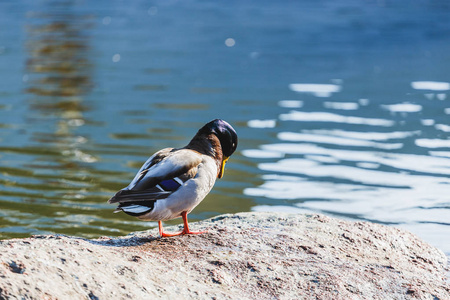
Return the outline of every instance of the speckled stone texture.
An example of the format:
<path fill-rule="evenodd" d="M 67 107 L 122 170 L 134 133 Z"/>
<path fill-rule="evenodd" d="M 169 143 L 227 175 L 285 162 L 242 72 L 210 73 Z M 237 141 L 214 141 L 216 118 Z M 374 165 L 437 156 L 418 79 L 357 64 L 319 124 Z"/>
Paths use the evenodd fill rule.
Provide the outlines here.
<path fill-rule="evenodd" d="M 208 230 L 206 234 L 159 238 L 156 229 L 118 238 L 102 238 L 93 240 L 64 236 L 36 236 L 24 239 L 5 240 L 0 242 L 0 299 L 254 299 L 450 299 L 450 285 L 446 276 L 447 259 L 443 253 L 407 231 L 366 222 L 350 222 L 319 215 L 268 213 L 242 213 L 233 215 L 224 215 L 190 225 L 192 230 Z M 168 227 L 166 231 L 174 231 L 178 229 Z"/>

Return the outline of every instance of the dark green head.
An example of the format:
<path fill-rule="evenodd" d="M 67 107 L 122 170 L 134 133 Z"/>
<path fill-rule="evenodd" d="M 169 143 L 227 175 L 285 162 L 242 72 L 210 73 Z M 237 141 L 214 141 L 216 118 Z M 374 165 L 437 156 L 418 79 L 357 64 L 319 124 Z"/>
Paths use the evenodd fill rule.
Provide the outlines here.
<path fill-rule="evenodd" d="M 198 132 L 197 135 L 202 134 L 208 135 L 212 133 L 212 134 L 216 135 L 220 142 L 222 150 L 223 155 L 220 167 L 218 174 L 218 179 L 222 178 L 224 171 L 225 165 L 228 159 L 235 151 L 237 147 L 238 141 L 237 135 L 235 130 L 230 124 L 223 120 L 219 119 L 216 119 L 204 125 Z"/>
<path fill-rule="evenodd" d="M 216 120 L 211 121 L 202 127 L 199 131 L 199 133 L 203 133 L 207 134 L 211 133 L 215 134 L 218 138 L 221 144 L 223 155 L 227 158 L 231 156 L 235 151 L 237 147 L 238 142 L 238 138 L 235 130 L 230 124 L 223 120 L 219 119 L 214 119 Z"/>

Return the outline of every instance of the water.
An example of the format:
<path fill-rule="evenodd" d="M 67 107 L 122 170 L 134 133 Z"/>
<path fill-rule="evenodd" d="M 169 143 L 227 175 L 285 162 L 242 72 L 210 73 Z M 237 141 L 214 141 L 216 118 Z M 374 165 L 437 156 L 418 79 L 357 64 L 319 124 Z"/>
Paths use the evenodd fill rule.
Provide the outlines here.
<path fill-rule="evenodd" d="M 393 1 L 230 1 L 226 3 L 197 1 L 41 1 L 0 1 L 0 239 L 52 232 L 90 237 L 121 235 L 155 226 L 155 222 L 141 222 L 123 214 L 112 214 L 113 207 L 105 202 L 118 189 L 127 185 L 146 158 L 160 148 L 184 146 L 200 126 L 214 118 L 222 118 L 234 125 L 240 137 L 239 149 L 228 163 L 224 178 L 218 181 L 213 191 L 189 216 L 193 221 L 225 213 L 260 211 L 317 212 L 353 220 L 366 220 L 406 228 L 450 254 L 450 123 L 450 5 L 445 1 L 416 1 L 405 6 Z"/>

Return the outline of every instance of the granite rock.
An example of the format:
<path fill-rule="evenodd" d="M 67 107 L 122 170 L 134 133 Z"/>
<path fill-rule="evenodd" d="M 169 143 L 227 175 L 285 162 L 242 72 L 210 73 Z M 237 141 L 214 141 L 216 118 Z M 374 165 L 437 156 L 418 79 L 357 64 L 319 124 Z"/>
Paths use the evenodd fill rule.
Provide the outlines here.
<path fill-rule="evenodd" d="M 208 230 L 205 234 L 159 238 L 156 229 L 113 238 L 107 237 L 92 240 L 60 235 L 34 236 L 29 238 L 0 241 L 0 299 L 255 299 L 450 299 L 450 284 L 446 277 L 447 259 L 443 253 L 407 231 L 368 222 L 351 222 L 320 215 L 269 213 L 241 213 L 232 215 L 223 215 L 204 221 L 190 224 L 191 230 Z M 176 231 L 174 227 L 167 227 L 166 231 Z"/>

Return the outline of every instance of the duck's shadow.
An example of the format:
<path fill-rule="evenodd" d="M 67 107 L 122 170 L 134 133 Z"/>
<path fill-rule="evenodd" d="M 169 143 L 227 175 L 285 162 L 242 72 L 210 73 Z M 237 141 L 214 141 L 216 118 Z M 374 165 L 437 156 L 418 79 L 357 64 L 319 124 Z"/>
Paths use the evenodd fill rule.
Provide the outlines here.
<path fill-rule="evenodd" d="M 210 231 L 206 231 L 201 235 L 192 235 L 188 234 L 186 235 L 181 235 L 177 238 L 178 237 L 161 237 L 158 235 L 153 235 L 149 234 L 148 236 L 133 235 L 114 238 L 115 237 L 101 237 L 97 239 L 90 240 L 86 240 L 91 244 L 100 246 L 113 247 L 135 247 L 145 245 L 174 245 L 179 243 L 183 243 L 186 239 L 194 239 L 200 236 L 203 238 L 207 238 L 211 236 L 212 233 Z"/>
<path fill-rule="evenodd" d="M 119 237 L 117 238 L 103 237 L 93 240 L 86 240 L 91 244 L 110 247 L 132 247 L 139 246 L 157 241 L 162 241 L 165 239 L 158 236 L 139 237 L 141 236 L 132 236 L 128 237 Z"/>

